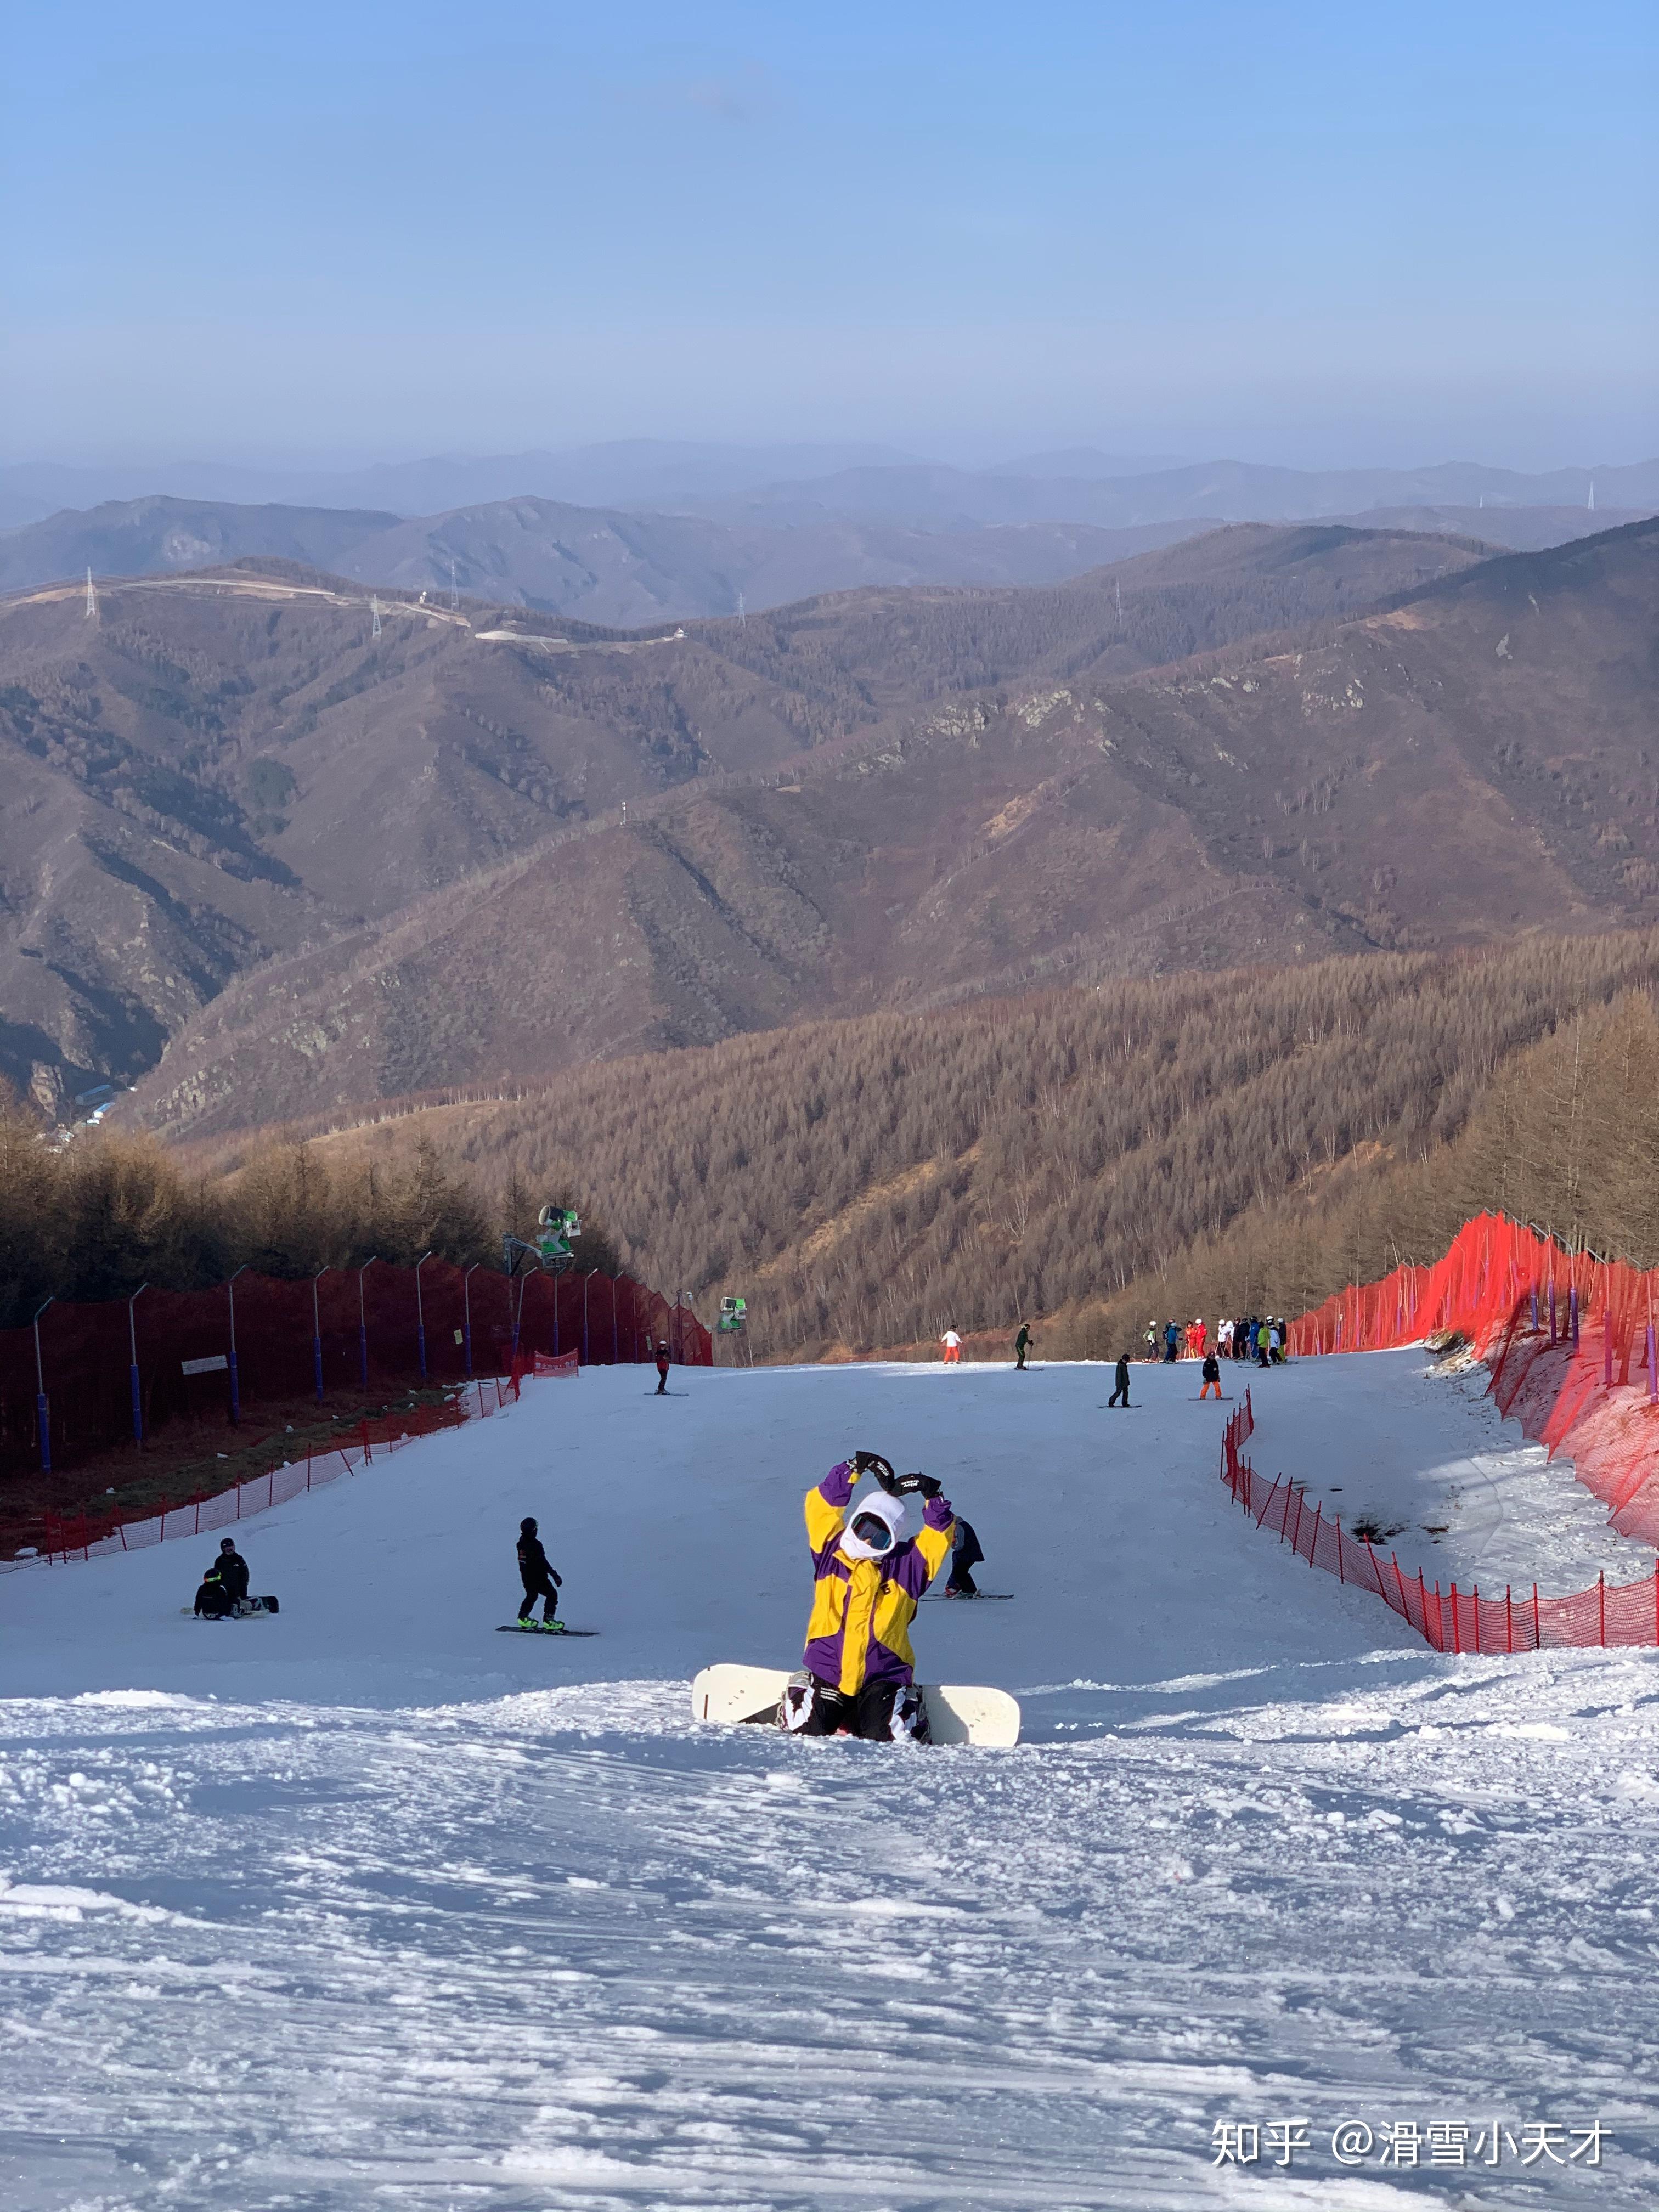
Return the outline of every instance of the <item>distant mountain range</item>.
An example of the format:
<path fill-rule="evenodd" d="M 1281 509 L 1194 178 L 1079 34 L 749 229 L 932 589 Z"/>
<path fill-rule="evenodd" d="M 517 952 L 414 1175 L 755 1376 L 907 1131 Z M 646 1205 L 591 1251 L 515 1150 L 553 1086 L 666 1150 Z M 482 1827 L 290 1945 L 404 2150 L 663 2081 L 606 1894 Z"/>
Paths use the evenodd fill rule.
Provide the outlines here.
<path fill-rule="evenodd" d="M 255 556 L 294 559 L 360 582 L 512 604 L 620 627 L 756 610 L 829 591 L 891 584 L 1018 585 L 1051 582 L 1194 534 L 1207 525 L 1187 521 L 1114 530 L 1063 523 L 927 529 L 831 514 L 791 525 L 574 507 L 526 496 L 408 520 L 387 512 L 222 504 L 155 497 L 61 514 L 0 536 L 0 592 L 75 576 L 89 568 L 100 578 L 163 574 Z"/>
<path fill-rule="evenodd" d="M 950 468 L 880 446 L 846 444 L 725 446 L 643 440 L 492 457 L 437 457 L 343 471 L 249 467 L 200 461 L 98 468 L 34 463 L 0 466 L 0 528 L 16 527 L 59 512 L 164 495 L 199 503 L 370 509 L 410 518 L 525 496 L 582 507 L 726 516 L 734 504 L 758 514 L 806 509 L 914 522 L 1085 522 L 1106 528 L 1196 518 L 1283 520 L 1403 506 L 1586 506 L 1592 483 L 1602 508 L 1659 509 L 1659 461 L 1525 473 L 1461 462 L 1411 470 L 1302 471 L 1221 459 L 1196 464 L 1077 448 L 1036 454 L 980 470 Z"/>
<path fill-rule="evenodd" d="M 917 468 L 866 468 L 718 505 L 720 514 L 581 507 L 526 495 L 408 519 L 389 509 L 234 504 L 158 495 L 58 513 L 0 536 L 0 593 L 92 572 L 102 578 L 165 574 L 252 556 L 291 559 L 367 585 L 470 597 L 623 628 L 763 610 L 827 592 L 890 585 L 990 586 L 1049 584 L 1213 529 L 1227 504 L 1273 503 L 1287 489 L 1176 471 L 1164 479 L 1066 480 L 1073 504 L 1133 519 L 1111 522 L 1036 520 L 1051 484 L 1042 478 Z M 1532 550 L 1634 518 L 1632 513 L 1584 507 L 1419 505 L 1346 513 L 1348 523 L 1473 536 L 1489 544 Z M 1213 492 L 1216 507 L 1164 520 L 1137 519 L 1132 492 L 1157 480 L 1174 506 Z"/>
<path fill-rule="evenodd" d="M 93 621 L 72 584 L 1 602 L 0 1066 L 54 1111 L 103 1080 L 140 1085 L 123 1109 L 173 1130 L 207 1132 L 442 1085 L 499 1083 L 625 1051 L 707 1041 L 817 1013 L 927 1005 L 1055 980 L 1492 939 L 1536 927 L 1589 927 L 1659 913 L 1659 828 L 1650 775 L 1652 609 L 1659 585 L 1659 522 L 1538 553 L 1498 556 L 1475 538 L 1328 526 L 1229 527 L 1045 588 L 866 589 L 729 620 L 620 635 L 504 603 L 448 606 L 389 592 L 376 637 L 366 588 L 278 560 L 106 585 Z"/>

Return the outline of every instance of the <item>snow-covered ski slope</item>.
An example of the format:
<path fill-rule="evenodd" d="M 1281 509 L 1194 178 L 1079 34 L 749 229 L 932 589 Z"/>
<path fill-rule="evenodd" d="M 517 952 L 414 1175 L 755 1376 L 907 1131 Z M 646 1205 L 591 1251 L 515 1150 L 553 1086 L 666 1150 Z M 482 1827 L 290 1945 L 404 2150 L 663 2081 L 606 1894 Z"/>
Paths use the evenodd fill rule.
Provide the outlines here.
<path fill-rule="evenodd" d="M 377 2207 L 1064 2207 L 1651 2205 L 1659 2196 L 1658 1656 L 1623 1652 L 1442 1660 L 1380 1606 L 1298 1563 L 1232 1510 L 1216 1477 L 1220 1418 L 1188 1367 L 1135 1370 L 1132 1413 L 1105 1411 L 1110 1370 L 877 1367 L 692 1374 L 663 1402 L 629 1370 L 529 1386 L 523 1405 L 243 1525 L 240 1543 L 279 1616 L 212 1626 L 179 1617 L 214 1541 L 0 1577 L 0 2200 L 8 2212 Z M 861 1443 L 937 1474 L 979 1529 L 1004 1606 L 927 1607 L 915 1631 L 927 1676 L 1003 1686 L 1021 1698 L 1028 1740 L 1012 1753 L 895 1749 L 696 1727 L 685 1683 L 709 1659 L 793 1660 L 809 1595 L 799 1496 L 831 1461 Z M 1653 1563 L 1458 1381 L 1425 1380 L 1420 1354 L 1317 1361 L 1255 1378 L 1257 1467 L 1302 1475 L 1337 1509 L 1409 1522 L 1392 1544 L 1433 1579 L 1629 1580 Z M 517 1607 L 512 1540 L 523 1513 L 536 1513 L 584 1643 L 495 1635 Z M 1258 2164 L 1214 2166 L 1216 2124 L 1262 2129 Z M 1468 2128 L 1462 2166 L 1428 2163 L 1433 2124 Z M 1310 2146 L 1275 2166 L 1272 2123 L 1304 2122 Z M 1602 2164 L 1553 2163 L 1599 2118 Z M 1374 2132 L 1352 2166 L 1331 2150 L 1342 2122 Z"/>

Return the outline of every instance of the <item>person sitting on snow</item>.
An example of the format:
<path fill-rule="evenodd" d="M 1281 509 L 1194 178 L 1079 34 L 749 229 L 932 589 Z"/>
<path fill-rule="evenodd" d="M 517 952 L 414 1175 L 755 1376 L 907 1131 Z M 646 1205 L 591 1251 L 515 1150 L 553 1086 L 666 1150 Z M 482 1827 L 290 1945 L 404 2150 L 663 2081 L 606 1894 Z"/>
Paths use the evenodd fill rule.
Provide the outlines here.
<path fill-rule="evenodd" d="M 194 1613 L 199 1618 L 219 1620 L 232 1617 L 247 1586 L 247 1568 L 236 1553 L 231 1540 L 225 1539 L 219 1553 L 204 1573 L 195 1598 Z"/>
<path fill-rule="evenodd" d="M 956 1517 L 937 1480 L 918 1473 L 897 1477 L 882 1455 L 861 1451 L 836 1467 L 806 1495 L 804 1510 L 815 1576 L 814 1603 L 808 1625 L 803 1669 L 786 1688 L 781 1717 L 790 1731 L 811 1737 L 844 1733 L 872 1741 L 927 1740 L 925 1705 L 914 1681 L 915 1656 L 907 1634 L 919 1600 L 951 1551 Z M 866 1474 L 879 1486 L 848 1519 L 854 1487 Z M 917 1498 L 923 1501 L 919 1526 L 912 1521 Z"/>

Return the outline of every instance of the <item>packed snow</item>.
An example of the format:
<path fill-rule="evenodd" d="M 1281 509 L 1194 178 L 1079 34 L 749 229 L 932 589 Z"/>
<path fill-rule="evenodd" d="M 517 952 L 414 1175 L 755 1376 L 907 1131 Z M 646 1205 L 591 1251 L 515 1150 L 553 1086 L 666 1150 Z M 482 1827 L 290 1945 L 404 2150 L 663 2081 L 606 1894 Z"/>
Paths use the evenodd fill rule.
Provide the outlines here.
<path fill-rule="evenodd" d="M 240 1545 L 280 1615 L 210 1625 L 181 1615 L 217 1539 L 0 1577 L 0 2202 L 10 2212 L 267 2212 L 267 2208 L 1060 2208 L 1650 2206 L 1659 2191 L 1655 1851 L 1659 1843 L 1659 1655 L 1622 1651 L 1442 1659 L 1376 1601 L 1312 1571 L 1238 1514 L 1216 1478 L 1223 1407 L 1197 1401 L 1194 1368 L 1135 1368 L 1132 1412 L 1109 1411 L 1109 1369 L 965 1366 L 684 1372 L 660 1401 L 636 1370 L 535 1383 L 509 1413 L 423 1443 L 242 1526 Z M 985 1544 L 980 1582 L 1011 1603 L 924 1606 L 915 1634 L 927 1679 L 997 1684 L 1021 1698 L 1026 1740 L 1009 1752 L 811 1743 L 690 1720 L 688 1678 L 708 1661 L 795 1662 L 810 1592 L 799 1505 L 806 1485 L 859 1444 L 939 1476 Z M 1394 1525 L 1401 1560 L 1449 1581 L 1632 1579 L 1654 1561 L 1461 1381 L 1408 1352 L 1354 1356 L 1255 1375 L 1255 1463 Z M 518 1608 L 514 1534 L 535 1513 L 583 1641 L 497 1635 Z"/>

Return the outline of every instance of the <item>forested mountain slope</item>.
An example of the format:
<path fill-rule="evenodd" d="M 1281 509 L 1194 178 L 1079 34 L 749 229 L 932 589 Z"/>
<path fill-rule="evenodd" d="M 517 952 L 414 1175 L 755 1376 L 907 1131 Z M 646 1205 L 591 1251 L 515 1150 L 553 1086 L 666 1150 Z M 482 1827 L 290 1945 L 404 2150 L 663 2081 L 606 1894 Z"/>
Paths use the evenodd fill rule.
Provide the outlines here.
<path fill-rule="evenodd" d="M 1653 615 L 1659 592 L 1659 523 L 1535 555 L 1478 560 L 1381 608 L 1120 678 L 1075 599 L 1030 611 L 1028 676 L 933 700 L 796 757 L 790 771 L 669 793 L 628 825 L 538 851 L 507 874 L 465 884 L 382 927 L 240 982 L 172 1047 L 134 1103 L 161 1127 L 201 1133 L 430 1087 L 549 1073 L 595 1054 L 697 1043 L 806 1015 L 935 1006 L 988 990 L 1255 962 L 1291 965 L 1334 952 L 1476 943 L 1536 928 L 1601 927 L 1653 913 L 1659 893 L 1659 791 L 1652 763 Z M 771 647 L 739 633 L 751 683 L 789 665 L 802 690 L 867 702 L 875 670 L 903 667 L 904 639 L 883 625 L 954 622 L 960 608 L 873 607 L 860 597 L 840 628 L 811 610 Z M 1261 574 L 1234 568 L 1211 580 L 1212 600 L 1261 609 L 1284 585 L 1271 566 L 1280 551 L 1335 584 L 1358 554 L 1347 532 L 1316 554 L 1304 533 L 1243 533 Z M 1000 603 L 906 678 L 913 693 L 940 660 L 1012 657 Z M 1183 580 L 1148 599 L 1148 622 L 1189 628 Z M 1237 535 L 1151 557 L 1166 571 Z"/>
<path fill-rule="evenodd" d="M 585 1066 L 515 1097 L 379 1115 L 319 1140 L 315 1150 L 337 1170 L 368 1158 L 404 1161 L 422 1143 L 500 1213 L 503 1185 L 596 1207 L 628 1266 L 708 1300 L 729 1289 L 747 1297 L 757 1357 L 896 1345 L 1061 1311 L 1077 1317 L 1066 1343 L 1101 1348 L 1102 1313 L 1178 1297 L 1187 1314 L 1218 1301 L 1316 1299 L 1418 1228 L 1444 1241 L 1439 1213 L 1377 1205 L 1356 1225 L 1343 1211 L 1352 1191 L 1425 1158 L 1436 1165 L 1529 1047 L 1627 994 L 1659 988 L 1659 932 L 1535 941 L 1480 953 L 1327 961 L 1297 970 L 1184 974 L 912 1015 L 801 1024 L 696 1050 Z M 1536 1125 L 1520 1156 L 1582 1160 L 1592 1130 L 1557 1081 L 1536 1085 Z M 207 1170 L 234 1166 L 266 1141 L 254 1137 L 193 1147 L 187 1158 Z M 1522 1205 L 1544 1182 L 1496 1182 L 1500 1160 L 1469 1202 Z M 1659 1029 L 1635 1081 L 1659 1068 Z M 1651 1103 L 1632 1127 L 1653 1131 Z"/>
<path fill-rule="evenodd" d="M 367 1061 L 341 1072 L 347 1094 L 429 1081 L 486 1048 L 490 1064 L 543 1069 L 563 1056 L 738 1029 L 802 1011 L 817 987 L 793 952 L 795 908 L 768 889 L 768 854 L 738 867 L 759 898 L 724 910 L 694 851 L 701 830 L 676 823 L 553 863 L 550 842 L 599 830 L 677 793 L 703 793 L 880 726 L 903 706 L 1079 659 L 1131 672 L 1178 651 L 1382 599 L 1479 557 L 1477 548 L 1404 534 L 1244 532 L 1194 548 L 1186 568 L 1128 562 L 1054 593 L 876 591 L 813 602 L 764 620 L 621 634 L 516 611 L 370 596 L 280 562 L 101 588 L 91 619 L 80 587 L 53 587 L 0 601 L 0 750 L 13 796 L 0 822 L 0 1070 L 53 1110 L 102 1081 L 131 1082 L 230 979 L 277 956 L 335 945 L 348 961 L 370 953 L 380 921 L 472 878 L 471 901 L 489 908 L 489 872 L 543 848 L 549 897 L 564 918 L 519 905 L 506 935 L 528 957 L 527 928 L 564 957 L 592 959 L 615 1010 L 593 1017 L 574 988 L 554 1050 L 521 1048 L 522 1024 L 548 1033 L 535 992 L 465 1041 L 468 1012 L 443 978 L 377 995 L 385 1009 L 408 1006 L 408 1048 L 371 1043 Z M 855 886 L 863 857 L 850 845 L 822 860 L 830 906 Z M 416 947 L 454 927 L 446 897 L 401 940 Z M 455 975 L 498 965 L 488 927 Z M 422 1037 L 435 1019 L 455 1040 L 435 1061 Z M 574 914 L 562 868 L 574 871 L 590 911 Z M 814 943 L 835 926 L 827 911 L 800 924 Z"/>

